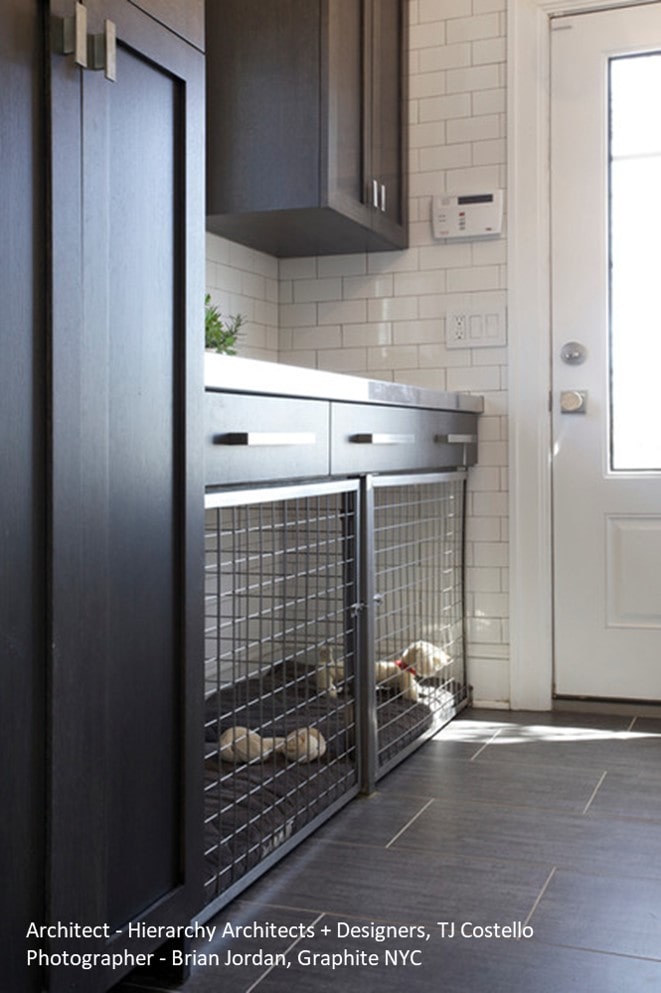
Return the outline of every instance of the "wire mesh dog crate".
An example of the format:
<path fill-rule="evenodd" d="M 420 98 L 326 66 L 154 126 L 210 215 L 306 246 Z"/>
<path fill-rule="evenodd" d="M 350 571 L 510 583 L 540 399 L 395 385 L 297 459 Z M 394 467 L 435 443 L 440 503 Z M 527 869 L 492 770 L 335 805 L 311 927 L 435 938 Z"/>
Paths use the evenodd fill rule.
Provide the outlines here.
<path fill-rule="evenodd" d="M 373 478 L 372 580 L 375 609 L 373 628 L 377 741 L 375 752 L 375 778 L 384 774 L 424 738 L 430 736 L 455 715 L 467 700 L 464 648 L 463 551 L 465 472 Z"/>
<path fill-rule="evenodd" d="M 356 642 L 358 483 L 346 480 L 262 490 L 209 493 L 206 498 L 205 805 L 205 886 L 207 903 L 214 909 L 226 902 L 277 857 L 358 791 L 356 732 Z M 337 686 L 329 677 L 330 662 L 341 653 L 343 672 Z"/>
<path fill-rule="evenodd" d="M 468 699 L 464 667 L 463 541 L 466 468 L 476 460 L 479 399 L 312 373 L 278 367 L 278 386 L 262 363 L 220 367 L 214 389 L 207 391 L 206 510 L 205 796 L 205 908 L 198 917 L 210 916 L 360 791 L 370 792 L 380 777 L 453 716 Z"/>

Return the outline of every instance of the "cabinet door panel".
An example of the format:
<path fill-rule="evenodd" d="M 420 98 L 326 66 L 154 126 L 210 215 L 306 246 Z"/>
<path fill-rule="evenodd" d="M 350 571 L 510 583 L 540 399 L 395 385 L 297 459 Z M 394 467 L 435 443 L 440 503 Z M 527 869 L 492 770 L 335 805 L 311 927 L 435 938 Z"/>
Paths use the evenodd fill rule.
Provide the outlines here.
<path fill-rule="evenodd" d="M 130 0 L 134 4 L 177 33 L 200 49 L 204 49 L 204 0 L 147 0 Z"/>
<path fill-rule="evenodd" d="M 182 220 L 177 204 L 183 164 L 174 137 L 181 125 L 179 83 L 122 45 L 117 52 L 117 84 L 104 88 L 109 132 L 107 168 L 109 202 L 114 205 L 108 227 L 107 274 L 108 313 L 107 452 L 108 492 L 108 691 L 109 747 L 111 751 L 109 807 L 109 912 L 112 925 L 117 927 L 177 885 L 177 837 L 175 807 L 181 739 L 176 700 L 181 652 L 177 607 L 183 593 L 177 543 L 180 520 L 175 427 L 182 405 L 174 373 L 181 364 L 181 270 L 178 264 L 177 240 Z"/>
<path fill-rule="evenodd" d="M 51 920 L 107 921 L 113 930 L 135 917 L 152 924 L 187 921 L 201 904 L 201 742 L 202 576 L 203 572 L 202 379 L 203 231 L 203 60 L 201 54 L 125 0 L 88 0 L 89 30 L 95 33 L 108 16 L 117 26 L 117 82 L 111 84 L 101 73 L 75 70 L 64 57 L 53 56 L 53 162 L 67 162 L 69 169 L 54 168 L 54 204 L 68 197 L 67 211 L 55 210 L 52 408 L 53 716 L 53 776 Z M 103 990 L 121 977 L 118 973 L 53 971 L 48 989 Z M 128 940 L 124 932 L 110 940 L 133 951 L 147 951 L 149 942 Z"/>
<path fill-rule="evenodd" d="M 372 89 L 371 118 L 371 172 L 378 185 L 378 208 L 375 212 L 374 227 L 393 234 L 400 227 L 405 232 L 407 214 L 406 163 L 402 158 L 406 154 L 407 102 L 406 84 L 407 78 L 406 57 L 408 41 L 405 5 L 399 0 L 372 0 L 372 12 L 371 85 Z"/>
<path fill-rule="evenodd" d="M 0 6 L 0 64 L 3 70 L 0 91 L 0 170 L 3 194 L 0 200 L 0 301 L 2 356 L 0 363 L 0 461 L 2 480 L 0 487 L 0 523 L 2 566 L 0 570 L 0 656 L 2 667 L 2 691 L 0 695 L 0 753 L 3 757 L 0 779 L 0 803 L 4 812 L 0 829 L 0 847 L 4 855 L 0 904 L 2 987 L 15 993 L 35 993 L 42 988 L 39 970 L 26 968 L 25 937 L 30 922 L 42 922 L 45 827 L 44 753 L 46 732 L 45 709 L 44 623 L 45 619 L 45 432 L 44 397 L 40 386 L 44 379 L 46 346 L 43 271 L 45 259 L 45 164 L 42 116 L 30 124 L 33 112 L 43 99 L 41 19 L 37 0 L 4 0 Z"/>
<path fill-rule="evenodd" d="M 327 29 L 327 55 L 324 83 L 326 94 L 324 105 L 326 109 L 325 147 L 322 159 L 322 168 L 327 162 L 329 199 L 334 208 L 369 228 L 371 218 L 371 207 L 369 202 L 368 179 L 365 168 L 369 161 L 367 150 L 370 141 L 368 104 L 365 99 L 365 77 L 368 67 L 365 57 L 365 36 L 370 26 L 362 0 L 338 0 L 328 6 Z"/>

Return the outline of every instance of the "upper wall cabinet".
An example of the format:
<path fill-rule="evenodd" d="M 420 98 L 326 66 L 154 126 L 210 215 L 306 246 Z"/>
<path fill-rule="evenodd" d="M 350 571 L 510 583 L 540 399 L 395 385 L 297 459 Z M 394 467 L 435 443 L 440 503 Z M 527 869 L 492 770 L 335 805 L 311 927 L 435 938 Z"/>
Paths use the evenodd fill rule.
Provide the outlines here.
<path fill-rule="evenodd" d="M 303 256 L 397 249 L 407 247 L 407 24 L 405 0 L 221 0 L 207 0 L 207 229 L 276 256 Z"/>

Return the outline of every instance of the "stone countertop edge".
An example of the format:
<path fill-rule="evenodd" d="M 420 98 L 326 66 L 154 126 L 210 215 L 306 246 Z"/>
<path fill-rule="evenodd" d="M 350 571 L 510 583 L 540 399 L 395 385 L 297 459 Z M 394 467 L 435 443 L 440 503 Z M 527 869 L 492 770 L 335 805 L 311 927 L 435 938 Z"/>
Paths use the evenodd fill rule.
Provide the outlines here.
<path fill-rule="evenodd" d="M 468 393 L 440 391 L 409 385 L 311 369 L 272 362 L 206 352 L 205 357 L 205 389 L 209 391 L 235 392 L 359 403 L 365 403 L 479 413 L 484 411 L 483 396 Z"/>

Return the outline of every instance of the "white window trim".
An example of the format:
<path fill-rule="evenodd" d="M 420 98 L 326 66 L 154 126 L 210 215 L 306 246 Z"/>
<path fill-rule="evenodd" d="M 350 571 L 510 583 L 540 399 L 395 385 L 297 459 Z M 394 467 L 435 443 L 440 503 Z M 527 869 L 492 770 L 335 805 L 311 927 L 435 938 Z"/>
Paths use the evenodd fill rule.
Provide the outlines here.
<path fill-rule="evenodd" d="M 552 542 L 551 519 L 550 330 L 549 93 L 549 21 L 552 16 L 636 4 L 642 0 L 621 0 L 617 3 L 600 0 L 508 0 L 508 289 L 510 473 L 510 628 L 511 650 L 510 673 L 510 702 L 513 709 L 549 710 L 553 703 Z"/>

